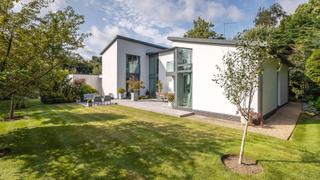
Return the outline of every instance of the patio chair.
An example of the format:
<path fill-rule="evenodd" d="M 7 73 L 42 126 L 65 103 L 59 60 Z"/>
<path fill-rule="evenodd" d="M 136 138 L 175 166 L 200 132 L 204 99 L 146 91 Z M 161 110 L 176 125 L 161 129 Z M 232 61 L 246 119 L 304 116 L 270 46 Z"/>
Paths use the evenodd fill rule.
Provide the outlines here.
<path fill-rule="evenodd" d="M 104 100 L 104 102 L 105 106 L 108 101 L 109 101 L 111 105 L 111 96 L 109 95 L 105 95 Z"/>
<path fill-rule="evenodd" d="M 102 99 L 100 95 L 95 95 L 97 96 L 94 96 L 92 101 L 94 105 L 98 104 L 98 105 L 102 103 Z"/>

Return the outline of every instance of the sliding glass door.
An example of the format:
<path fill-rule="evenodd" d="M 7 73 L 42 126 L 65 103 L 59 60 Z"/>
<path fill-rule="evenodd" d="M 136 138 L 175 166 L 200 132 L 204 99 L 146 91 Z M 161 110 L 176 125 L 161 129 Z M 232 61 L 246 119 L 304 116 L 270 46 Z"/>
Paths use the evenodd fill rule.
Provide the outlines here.
<path fill-rule="evenodd" d="M 177 101 L 177 106 L 187 108 L 192 108 L 192 72 L 187 72 L 189 73 L 178 73 L 177 88 L 177 96 L 178 94 Z"/>

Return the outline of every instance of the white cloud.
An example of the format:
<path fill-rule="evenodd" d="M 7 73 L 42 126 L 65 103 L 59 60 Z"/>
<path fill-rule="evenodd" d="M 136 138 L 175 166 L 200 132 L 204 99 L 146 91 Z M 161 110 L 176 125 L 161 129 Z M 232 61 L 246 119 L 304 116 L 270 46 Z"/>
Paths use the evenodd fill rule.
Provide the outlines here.
<path fill-rule="evenodd" d="M 113 2 L 107 2 L 102 6 L 106 13 L 108 22 L 111 22 L 113 27 L 117 27 L 135 32 L 137 34 L 139 39 L 150 41 L 157 44 L 162 44 L 170 46 L 172 42 L 167 40 L 167 36 L 182 36 L 188 30 L 178 27 L 187 22 L 191 22 L 199 16 L 210 22 L 220 19 L 226 19 L 234 21 L 245 19 L 245 13 L 234 5 L 226 6 L 219 2 L 200 0 L 180 0 L 176 1 L 166 0 L 117 0 Z"/>
<path fill-rule="evenodd" d="M 245 13 L 244 13 L 241 11 L 236 7 L 232 5 L 230 6 L 229 6 L 227 10 L 228 12 L 228 17 L 234 21 L 237 21 L 243 19 L 245 17 Z"/>
<path fill-rule="evenodd" d="M 102 47 L 107 45 L 110 41 L 113 38 L 117 35 L 129 36 L 128 32 L 127 32 L 123 29 L 117 28 L 119 27 L 111 26 L 108 25 L 104 27 L 103 31 L 100 31 L 96 26 L 92 26 L 89 32 L 92 33 L 92 37 L 91 35 L 87 40 L 91 45 Z"/>
<path fill-rule="evenodd" d="M 86 46 L 83 48 L 79 48 L 78 51 L 79 53 L 84 54 L 94 55 L 98 54 L 98 53 L 90 48 L 91 47 Z"/>
<path fill-rule="evenodd" d="M 309 1 L 307 0 L 281 0 L 279 1 L 282 6 L 285 12 L 286 10 L 287 14 L 292 14 L 294 13 L 296 8 L 301 4 L 306 3 Z"/>

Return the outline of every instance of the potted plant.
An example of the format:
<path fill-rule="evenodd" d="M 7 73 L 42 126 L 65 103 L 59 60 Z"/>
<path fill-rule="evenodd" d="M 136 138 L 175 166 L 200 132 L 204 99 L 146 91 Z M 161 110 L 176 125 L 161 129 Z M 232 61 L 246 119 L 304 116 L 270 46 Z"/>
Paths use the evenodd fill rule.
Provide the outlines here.
<path fill-rule="evenodd" d="M 162 80 L 158 80 L 157 85 L 156 83 L 157 89 L 157 90 L 160 94 L 163 89 L 163 85 L 161 81 Z"/>
<path fill-rule="evenodd" d="M 125 89 L 123 88 L 119 88 L 118 91 L 119 95 L 119 99 L 124 99 L 124 97 Z"/>
<path fill-rule="evenodd" d="M 80 96 L 76 96 L 76 103 L 80 103 L 81 101 L 81 100 Z"/>
<path fill-rule="evenodd" d="M 135 92 L 131 93 L 131 100 L 133 101 L 137 101 L 138 99 L 138 90 L 139 92 L 141 88 L 143 89 L 146 87 L 142 85 L 143 83 L 143 81 L 135 81 L 135 77 L 133 75 L 132 80 L 129 80 L 125 82 L 129 84 L 130 84 L 129 90 L 133 90 Z"/>
<path fill-rule="evenodd" d="M 90 107 L 92 106 L 92 100 L 90 99 L 88 100 L 87 101 L 87 106 Z"/>
<path fill-rule="evenodd" d="M 175 95 L 171 93 L 170 92 L 167 96 L 168 104 L 169 107 L 173 107 L 174 106 L 173 102 L 175 97 Z"/>

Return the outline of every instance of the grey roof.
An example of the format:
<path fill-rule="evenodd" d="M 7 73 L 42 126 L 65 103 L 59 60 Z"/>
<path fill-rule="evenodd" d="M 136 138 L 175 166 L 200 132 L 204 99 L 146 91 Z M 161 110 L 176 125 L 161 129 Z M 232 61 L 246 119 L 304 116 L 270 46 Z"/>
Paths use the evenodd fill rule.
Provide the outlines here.
<path fill-rule="evenodd" d="M 159 53 L 168 51 L 173 50 L 177 47 L 171 47 L 173 48 L 169 48 L 164 50 L 153 52 L 146 53 L 146 55 L 156 54 Z"/>
<path fill-rule="evenodd" d="M 235 45 L 240 42 L 242 41 L 236 40 L 232 40 L 216 39 L 211 39 L 195 38 L 191 38 L 175 37 L 167 37 L 167 39 L 173 41 L 190 42 L 204 43 L 213 44 L 220 44 L 231 45 Z"/>
<path fill-rule="evenodd" d="M 149 43 L 145 42 L 130 38 L 118 35 L 114 37 L 110 42 L 100 53 L 100 55 L 103 55 L 104 52 L 108 50 L 108 49 L 117 39 L 121 39 L 137 43 L 153 47 L 161 49 L 167 49 L 169 48 L 165 47 Z"/>

